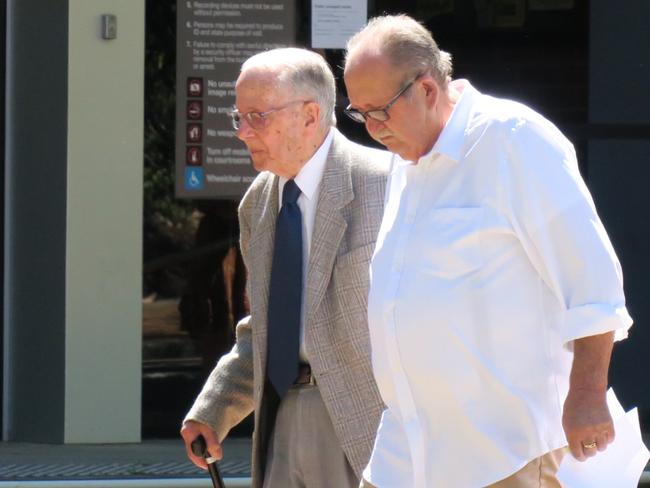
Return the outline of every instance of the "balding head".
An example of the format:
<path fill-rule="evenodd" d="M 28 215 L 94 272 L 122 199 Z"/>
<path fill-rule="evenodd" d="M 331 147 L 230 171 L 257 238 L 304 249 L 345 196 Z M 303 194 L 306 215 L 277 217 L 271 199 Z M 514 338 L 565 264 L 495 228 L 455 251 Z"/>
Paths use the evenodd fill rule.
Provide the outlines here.
<path fill-rule="evenodd" d="M 334 112 L 336 97 L 336 90 L 334 77 L 329 66 L 322 56 L 314 52 L 297 48 L 279 48 L 256 54 L 244 62 L 241 69 L 242 74 L 248 71 L 254 71 L 268 75 L 269 81 L 274 84 L 275 89 L 283 93 L 288 93 L 306 100 L 313 100 L 320 106 L 321 112 L 320 123 L 323 131 L 337 124 Z"/>
<path fill-rule="evenodd" d="M 405 80 L 427 72 L 431 74 L 443 90 L 451 79 L 452 69 L 451 57 L 447 52 L 441 51 L 429 31 L 419 23 L 407 15 L 397 15 L 372 18 L 363 29 L 350 39 L 347 45 L 346 62 L 346 71 L 349 64 L 354 63 L 360 56 L 383 57 L 397 70 L 402 74 Z"/>

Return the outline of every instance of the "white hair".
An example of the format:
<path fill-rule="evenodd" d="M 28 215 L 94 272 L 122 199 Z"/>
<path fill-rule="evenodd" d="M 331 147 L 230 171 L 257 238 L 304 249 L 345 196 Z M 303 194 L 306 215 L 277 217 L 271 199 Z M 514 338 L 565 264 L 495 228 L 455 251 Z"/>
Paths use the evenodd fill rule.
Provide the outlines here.
<path fill-rule="evenodd" d="M 336 90 L 334 76 L 329 66 L 322 56 L 312 51 L 298 48 L 278 48 L 259 53 L 247 59 L 241 67 L 241 72 L 253 68 L 267 69 L 277 76 L 276 82 L 278 89 L 285 90 L 298 96 L 303 96 L 308 100 L 316 102 L 321 108 L 320 126 L 325 129 L 336 124 L 335 112 Z"/>

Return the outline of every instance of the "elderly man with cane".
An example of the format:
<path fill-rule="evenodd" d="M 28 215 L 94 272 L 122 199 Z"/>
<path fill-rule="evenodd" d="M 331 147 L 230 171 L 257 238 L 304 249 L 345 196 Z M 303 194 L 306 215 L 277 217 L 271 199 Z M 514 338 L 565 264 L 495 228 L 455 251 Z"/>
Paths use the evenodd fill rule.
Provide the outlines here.
<path fill-rule="evenodd" d="M 255 168 L 261 171 L 243 198 L 239 210 L 242 254 L 248 271 L 247 289 L 252 314 L 237 325 L 237 342 L 230 353 L 221 358 L 186 417 L 181 432 L 192 461 L 205 468 L 205 460 L 191 452 L 190 445 L 200 434 L 205 438 L 210 456 L 221 458 L 221 443 L 230 429 L 253 410 L 255 414 L 252 475 L 254 487 L 310 488 L 357 487 L 363 468 L 367 463 L 383 406 L 372 373 L 367 318 L 368 267 L 382 215 L 389 153 L 353 144 L 334 128 L 335 82 L 329 66 L 318 54 L 300 49 L 278 49 L 256 55 L 245 62 L 236 84 L 236 105 L 231 115 L 238 137 L 248 146 Z"/>

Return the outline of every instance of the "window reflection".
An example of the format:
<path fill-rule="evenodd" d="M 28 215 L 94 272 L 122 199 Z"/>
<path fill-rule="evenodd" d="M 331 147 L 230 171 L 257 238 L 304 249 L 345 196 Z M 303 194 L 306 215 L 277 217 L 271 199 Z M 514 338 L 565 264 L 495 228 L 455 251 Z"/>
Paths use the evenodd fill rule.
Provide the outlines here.
<path fill-rule="evenodd" d="M 170 252 L 146 260 L 144 266 L 145 296 L 143 300 L 143 437 L 176 436 L 182 418 L 218 359 L 233 347 L 235 336 L 235 327 L 238 320 L 248 313 L 244 297 L 245 271 L 238 245 L 237 201 L 208 201 L 199 203 L 186 214 L 187 221 L 176 227 L 192 237 L 174 239 L 170 229 L 157 231 L 157 237 L 149 236 L 153 240 L 167 241 L 167 246 L 161 246 Z M 246 435 L 250 431 L 250 426 L 245 423 L 239 430 Z M 175 249 L 167 248 L 174 243 Z"/>

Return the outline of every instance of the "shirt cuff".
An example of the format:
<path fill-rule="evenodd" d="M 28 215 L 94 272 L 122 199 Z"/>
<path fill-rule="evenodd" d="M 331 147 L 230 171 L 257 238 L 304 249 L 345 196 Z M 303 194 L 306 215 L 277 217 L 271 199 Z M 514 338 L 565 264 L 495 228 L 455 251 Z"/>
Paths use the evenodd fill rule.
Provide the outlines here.
<path fill-rule="evenodd" d="M 628 330 L 633 322 L 625 306 L 612 306 L 608 304 L 589 304 L 572 308 L 566 312 L 563 342 L 567 349 L 572 350 L 574 340 L 590 336 L 602 334 L 613 331 L 615 332 L 614 340 L 618 341 L 626 338 L 628 334 Z"/>

